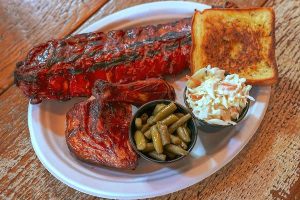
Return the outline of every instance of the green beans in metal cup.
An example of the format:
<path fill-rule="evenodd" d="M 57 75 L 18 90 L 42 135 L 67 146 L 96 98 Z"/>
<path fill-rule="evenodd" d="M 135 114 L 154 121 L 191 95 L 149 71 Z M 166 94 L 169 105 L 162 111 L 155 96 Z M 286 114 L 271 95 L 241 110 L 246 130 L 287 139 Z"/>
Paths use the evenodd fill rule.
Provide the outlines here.
<path fill-rule="evenodd" d="M 183 109 L 181 105 L 181 109 L 178 110 L 178 108 L 175 102 L 171 102 L 167 104 L 161 103 L 152 106 L 152 111 L 151 109 L 141 113 L 135 117 L 134 124 L 135 129 L 134 140 L 136 149 L 146 156 L 160 162 L 166 161 L 170 161 L 184 156 L 188 154 L 188 149 L 190 152 L 190 144 L 192 141 L 192 136 L 194 141 L 196 136 L 191 135 L 191 131 L 188 127 L 192 127 L 194 132 L 195 128 L 193 120 L 191 119 L 191 115 L 187 110 L 183 113 L 181 112 Z M 188 121 L 192 120 L 192 122 Z M 188 126 L 187 124 L 191 124 Z"/>

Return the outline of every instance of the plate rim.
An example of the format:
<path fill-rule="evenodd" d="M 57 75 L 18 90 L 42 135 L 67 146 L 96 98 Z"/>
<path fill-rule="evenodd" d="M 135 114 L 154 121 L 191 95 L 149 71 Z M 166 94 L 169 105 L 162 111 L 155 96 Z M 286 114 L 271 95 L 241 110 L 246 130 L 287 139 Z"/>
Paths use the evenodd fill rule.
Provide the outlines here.
<path fill-rule="evenodd" d="M 37 156 L 45 168 L 56 178 L 65 184 L 81 192 L 91 195 L 99 197 L 112 198 L 117 198 L 121 195 L 112 196 L 111 193 L 105 191 L 101 191 L 101 193 L 96 193 L 89 191 L 83 189 L 76 184 L 74 184 L 72 180 L 68 180 L 64 175 L 51 166 L 47 160 L 38 148 L 38 143 L 36 139 L 33 135 L 34 129 L 33 121 L 30 116 L 32 116 L 33 107 L 29 102 L 28 111 L 28 124 L 32 146 Z M 271 93 L 271 88 L 272 87 L 268 86 L 264 88 L 268 93 L 267 100 L 266 98 L 264 110 L 262 112 L 261 117 L 258 121 L 255 127 L 253 127 L 253 132 L 250 137 L 249 136 L 241 146 L 240 144 L 240 149 L 231 156 L 223 163 L 217 168 L 213 170 L 204 178 L 198 178 L 192 181 L 193 182 L 183 186 L 177 185 L 175 191 L 173 186 L 173 189 L 169 191 L 158 192 L 149 194 L 141 193 L 134 196 L 124 195 L 120 198 L 126 199 L 137 198 L 145 198 L 154 197 L 167 194 L 181 190 L 193 185 L 210 176 L 216 172 L 220 170 L 226 165 L 243 150 L 253 136 L 255 134 L 263 119 L 268 106 Z M 119 15 L 119 13 L 126 12 L 129 10 L 134 8 L 137 9 L 145 6 L 170 3 L 179 4 L 185 4 L 198 5 L 208 6 L 200 3 L 190 2 L 166 1 L 168 2 L 155 2 L 142 4 L 124 9 L 109 15 L 87 26 L 87 27 L 80 31 L 81 34 L 86 30 L 93 26 L 97 26 L 97 24 L 101 24 L 102 20 L 106 20 L 112 17 L 112 16 Z"/>

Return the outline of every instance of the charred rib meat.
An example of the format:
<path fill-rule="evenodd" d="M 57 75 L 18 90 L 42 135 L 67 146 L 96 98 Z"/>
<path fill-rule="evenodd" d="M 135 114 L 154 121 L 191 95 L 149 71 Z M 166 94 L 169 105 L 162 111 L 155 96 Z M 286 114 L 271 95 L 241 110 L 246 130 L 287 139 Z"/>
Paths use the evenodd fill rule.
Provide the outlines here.
<path fill-rule="evenodd" d="M 138 80 L 143 80 L 152 77 L 157 77 L 170 74 L 176 74 L 188 67 L 191 41 L 190 33 L 191 27 L 191 18 L 170 23 L 164 24 L 133 28 L 126 30 L 111 31 L 107 33 L 100 32 L 81 34 L 69 37 L 64 39 L 52 40 L 34 47 L 29 53 L 24 61 L 19 62 L 15 71 L 15 83 L 30 99 L 32 103 L 38 103 L 45 99 L 53 99 L 66 100 L 72 97 L 83 96 L 90 96 L 92 87 L 95 81 L 99 79 L 115 83 L 126 83 Z"/>

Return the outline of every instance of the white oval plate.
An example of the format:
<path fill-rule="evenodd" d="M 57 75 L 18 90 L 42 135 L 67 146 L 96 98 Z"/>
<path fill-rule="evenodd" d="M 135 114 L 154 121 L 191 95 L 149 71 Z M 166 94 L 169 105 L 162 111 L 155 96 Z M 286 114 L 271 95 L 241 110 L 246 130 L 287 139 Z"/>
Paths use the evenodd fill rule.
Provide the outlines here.
<path fill-rule="evenodd" d="M 46 101 L 37 105 L 29 105 L 28 112 L 28 122 L 31 140 L 34 149 L 38 157 L 47 170 L 58 179 L 73 188 L 82 192 L 99 197 L 128 199 L 153 197 L 166 194 L 180 190 L 192 185 L 200 181 L 209 176 L 221 168 L 235 157 L 249 141 L 256 131 L 263 117 L 267 107 L 270 95 L 270 87 L 257 87 L 252 90 L 252 94 L 255 98 L 256 102 L 252 104 L 244 121 L 234 128 L 228 129 L 217 133 L 211 134 L 200 132 L 198 138 L 197 142 L 191 156 L 176 163 L 165 165 L 156 164 L 140 159 L 137 170 L 120 170 L 104 167 L 98 167 L 87 164 L 77 160 L 70 153 L 67 147 L 64 136 L 65 124 L 65 114 L 72 107 L 74 103 L 82 99 L 75 99 L 65 102 Z M 86 32 L 95 31 L 100 29 L 104 31 L 123 28 L 136 25 L 163 22 L 185 17 L 191 17 L 195 8 L 202 10 L 210 7 L 202 4 L 187 2 L 168 2 L 160 2 L 145 4 L 126 9 L 106 17 L 84 29 L 82 32 Z M 178 102 L 182 102 L 181 93 L 184 85 L 182 80 L 179 80 L 174 83 L 177 89 Z"/>

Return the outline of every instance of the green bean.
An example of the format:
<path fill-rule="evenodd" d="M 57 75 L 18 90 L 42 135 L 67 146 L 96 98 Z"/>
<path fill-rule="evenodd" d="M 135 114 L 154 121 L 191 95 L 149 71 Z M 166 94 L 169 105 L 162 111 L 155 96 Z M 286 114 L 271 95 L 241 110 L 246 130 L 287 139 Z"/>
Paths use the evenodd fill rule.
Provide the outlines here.
<path fill-rule="evenodd" d="M 170 139 L 171 137 L 171 143 L 178 146 L 179 145 L 184 149 L 186 150 L 188 147 L 186 143 L 182 141 L 179 137 L 172 135 L 171 135 Z"/>
<path fill-rule="evenodd" d="M 182 113 L 174 113 L 174 115 L 175 115 L 179 118 L 183 117 L 185 115 Z"/>
<path fill-rule="evenodd" d="M 166 151 L 163 152 L 168 158 L 173 159 L 177 156 L 176 155 L 170 152 Z"/>
<path fill-rule="evenodd" d="M 191 118 L 191 115 L 190 114 L 186 114 L 177 121 L 170 126 L 169 129 L 168 128 L 170 134 L 171 134 L 176 131 L 177 128 L 181 126 Z"/>
<path fill-rule="evenodd" d="M 152 138 L 150 129 L 148 130 L 145 132 L 144 131 L 144 135 L 147 139 L 151 140 Z"/>
<path fill-rule="evenodd" d="M 154 147 L 157 153 L 159 153 L 159 154 L 163 152 L 163 147 L 161 137 L 159 132 L 158 131 L 156 126 L 155 125 L 151 127 L 151 135 Z"/>
<path fill-rule="evenodd" d="M 154 122 L 156 122 L 164 119 L 174 112 L 177 108 L 176 104 L 173 102 L 171 103 L 163 108 L 163 109 L 158 112 L 154 117 Z"/>
<path fill-rule="evenodd" d="M 170 115 L 166 118 L 163 120 L 162 119 L 162 123 L 166 125 L 167 126 L 171 125 L 172 124 L 178 120 L 179 119 L 176 115 L 172 114 Z"/>
<path fill-rule="evenodd" d="M 143 152 L 148 152 L 155 151 L 153 143 L 147 143 L 145 149 L 144 148 Z"/>
<path fill-rule="evenodd" d="M 163 161 L 167 160 L 166 159 L 166 155 L 162 154 L 159 154 L 155 151 L 151 151 L 153 152 L 148 153 L 148 155 L 155 159 Z"/>
<path fill-rule="evenodd" d="M 170 144 L 170 134 L 168 132 L 168 127 L 160 122 L 157 122 L 157 128 L 161 136 L 161 138 L 163 146 L 167 144 Z"/>
<path fill-rule="evenodd" d="M 188 147 L 186 143 L 182 141 L 181 140 L 180 146 L 185 150 L 187 150 Z"/>
<path fill-rule="evenodd" d="M 183 141 L 187 143 L 189 143 L 191 140 L 189 135 L 187 131 L 182 127 L 178 127 L 176 131 L 179 138 Z"/>
<path fill-rule="evenodd" d="M 151 125 L 155 124 L 154 117 L 155 116 L 150 116 L 147 120 L 147 124 Z"/>
<path fill-rule="evenodd" d="M 140 118 L 141 118 L 143 124 L 144 122 L 144 124 L 147 123 L 148 115 L 147 113 L 143 113 Z"/>
<path fill-rule="evenodd" d="M 184 149 L 179 146 L 171 144 L 169 144 L 165 146 L 165 149 L 168 151 L 177 155 L 181 155 L 181 156 L 189 154 L 188 153 L 188 152 L 184 150 Z"/>
<path fill-rule="evenodd" d="M 142 122 L 141 118 L 137 118 L 136 117 L 135 122 L 136 129 L 140 130 L 142 127 Z"/>
<path fill-rule="evenodd" d="M 186 126 L 187 127 L 183 127 L 189 135 L 190 137 L 191 135 L 191 130 Z"/>
<path fill-rule="evenodd" d="M 142 127 L 141 132 L 144 133 L 148 130 L 150 129 L 151 125 L 147 124 L 144 124 Z"/>
<path fill-rule="evenodd" d="M 146 140 L 142 132 L 140 131 L 136 131 L 134 135 L 134 139 L 136 144 L 136 146 L 138 150 L 142 150 L 146 148 Z"/>
<path fill-rule="evenodd" d="M 182 141 L 181 141 L 179 137 L 172 135 L 170 135 L 171 143 L 177 145 L 181 144 Z"/>
<path fill-rule="evenodd" d="M 163 104 L 157 104 L 155 107 L 155 108 L 153 112 L 153 114 L 154 116 L 167 105 Z"/>

